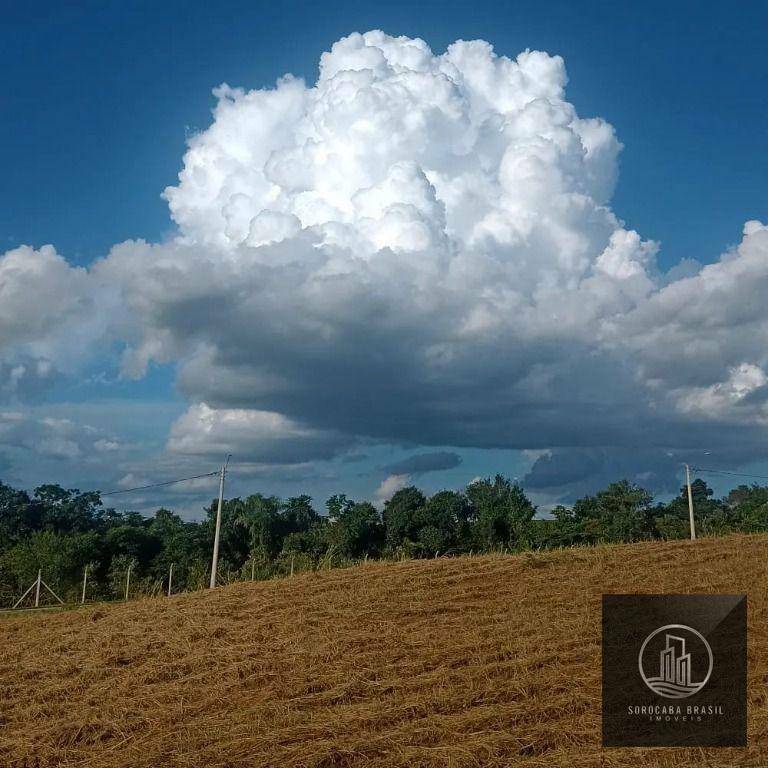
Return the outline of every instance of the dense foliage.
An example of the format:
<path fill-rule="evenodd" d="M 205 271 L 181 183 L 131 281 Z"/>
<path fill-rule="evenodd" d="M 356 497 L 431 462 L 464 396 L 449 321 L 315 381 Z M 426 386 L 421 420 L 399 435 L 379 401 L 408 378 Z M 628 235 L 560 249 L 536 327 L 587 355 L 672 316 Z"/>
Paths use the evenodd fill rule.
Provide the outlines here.
<path fill-rule="evenodd" d="M 443 490 L 429 497 L 413 486 L 397 491 L 380 511 L 369 502 L 357 502 L 338 494 L 327 500 L 325 514 L 318 513 L 308 495 L 284 499 L 259 494 L 227 500 L 223 508 L 220 565 L 221 579 L 266 578 L 288 572 L 343 564 L 371 557 L 419 557 L 499 550 L 515 551 L 587 544 L 688 537 L 688 507 L 686 489 L 668 503 L 654 503 L 651 493 L 624 480 L 579 500 L 571 507 L 557 506 L 550 517 L 536 517 L 536 509 L 519 485 L 500 475 L 471 483 L 464 491 Z M 213 538 L 216 504 L 210 503 L 201 522 L 187 522 L 167 509 L 158 509 L 152 517 L 103 507 L 98 493 L 66 490 L 56 485 L 43 485 L 30 494 L 0 483 L 0 605 L 10 605 L 32 582 L 41 568 L 44 579 L 68 602 L 79 598 L 84 568 L 89 568 L 88 599 L 122 598 L 127 570 L 132 567 L 132 593 L 154 594 L 164 590 L 170 565 L 174 566 L 173 591 L 200 588 L 207 584 Z M 768 531 L 768 487 L 741 485 L 719 500 L 703 480 L 697 479 L 691 486 L 699 535 Z"/>

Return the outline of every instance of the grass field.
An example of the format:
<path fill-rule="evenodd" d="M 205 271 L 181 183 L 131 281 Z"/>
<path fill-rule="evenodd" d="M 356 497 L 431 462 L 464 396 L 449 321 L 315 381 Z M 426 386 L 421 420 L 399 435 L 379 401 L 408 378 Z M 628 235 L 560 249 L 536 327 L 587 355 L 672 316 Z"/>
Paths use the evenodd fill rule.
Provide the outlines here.
<path fill-rule="evenodd" d="M 690 542 L 650 543 L 509 556 L 489 556 L 367 565 L 268 582 L 235 584 L 217 591 L 0 620 L 0 767 L 84 766 L 145 768 L 208 766 L 217 768 L 383 766 L 768 766 L 768 536 L 734 536 Z M 600 600 L 602 592 L 746 592 L 749 597 L 749 746 L 746 750 L 600 749 Z"/>

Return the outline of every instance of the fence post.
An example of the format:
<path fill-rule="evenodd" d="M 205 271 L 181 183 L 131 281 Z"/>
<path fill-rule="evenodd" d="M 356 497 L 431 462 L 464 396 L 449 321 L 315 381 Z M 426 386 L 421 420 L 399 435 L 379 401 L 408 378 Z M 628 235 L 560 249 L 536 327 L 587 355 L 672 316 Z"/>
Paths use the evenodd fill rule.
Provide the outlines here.
<path fill-rule="evenodd" d="M 293 577 L 294 573 L 294 561 L 295 555 L 293 552 L 291 555 L 290 576 Z"/>
<path fill-rule="evenodd" d="M 86 590 L 87 582 L 88 566 L 86 565 L 84 569 L 83 583 L 82 590 L 81 600 L 81 604 L 84 604 L 86 599 Z"/>
<path fill-rule="evenodd" d="M 125 596 L 125 600 L 128 600 L 129 593 L 130 579 L 132 567 L 132 563 L 130 563 L 128 567 L 126 579 Z"/>
<path fill-rule="evenodd" d="M 39 569 L 37 579 L 35 593 L 35 607 L 39 607 L 40 596 L 41 584 L 41 569 Z"/>
<path fill-rule="evenodd" d="M 169 598 L 171 595 L 172 588 L 173 568 L 174 564 L 172 563 L 170 564 L 169 573 L 169 577 L 167 595 Z"/>
<path fill-rule="evenodd" d="M 252 557 L 251 562 L 251 581 L 255 581 L 255 561 Z"/>

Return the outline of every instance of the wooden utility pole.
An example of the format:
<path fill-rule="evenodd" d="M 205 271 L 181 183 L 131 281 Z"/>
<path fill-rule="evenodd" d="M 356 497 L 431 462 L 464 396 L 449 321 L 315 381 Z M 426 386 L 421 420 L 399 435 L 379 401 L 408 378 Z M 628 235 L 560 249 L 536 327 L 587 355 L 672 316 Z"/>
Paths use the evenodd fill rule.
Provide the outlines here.
<path fill-rule="evenodd" d="M 689 512 L 690 536 L 691 540 L 696 540 L 693 500 L 689 466 L 686 462 L 685 466 L 686 474 L 687 493 Z"/>
<path fill-rule="evenodd" d="M 216 586 L 220 539 L 220 535 L 224 490 L 224 484 L 227 466 L 231 455 L 228 455 L 223 466 L 221 467 L 218 503 L 215 527 L 215 531 L 210 579 L 210 588 L 215 588 Z"/>

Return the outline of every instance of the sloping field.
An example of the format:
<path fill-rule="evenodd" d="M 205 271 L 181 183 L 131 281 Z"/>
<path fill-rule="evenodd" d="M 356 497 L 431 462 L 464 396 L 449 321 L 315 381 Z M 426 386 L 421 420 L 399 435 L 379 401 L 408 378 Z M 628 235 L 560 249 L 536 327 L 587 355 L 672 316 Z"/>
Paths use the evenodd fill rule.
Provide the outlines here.
<path fill-rule="evenodd" d="M 209 592 L 0 621 L 0 766 L 82 766 L 146 768 L 208 766 L 219 768 L 377 766 L 768 766 L 768 614 L 768 536 L 736 536 L 695 542 L 653 543 L 515 556 L 492 556 L 370 565 L 263 583 L 244 583 Z M 749 596 L 750 747 L 745 750 L 601 750 L 600 745 L 600 598 L 602 592 L 746 592 Z"/>

